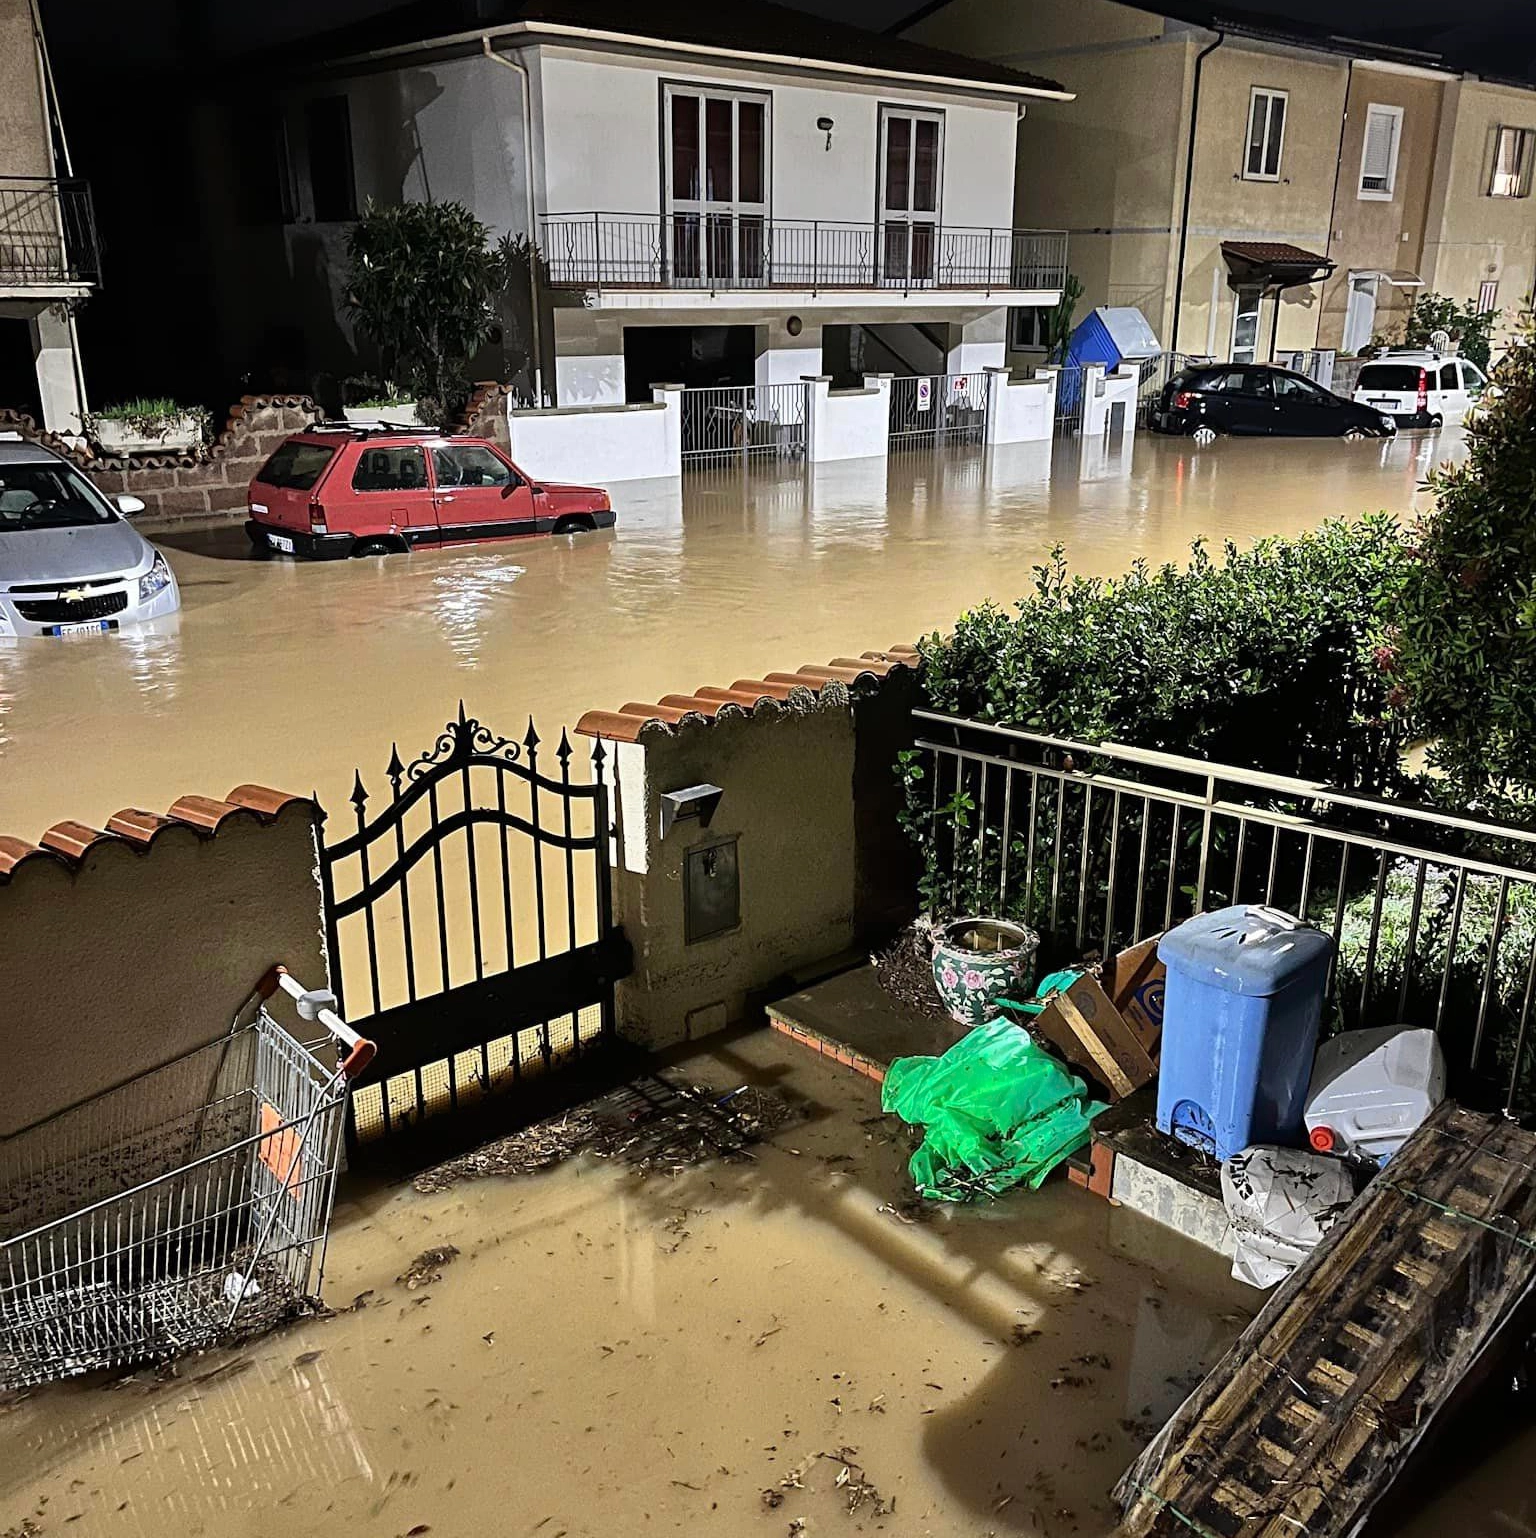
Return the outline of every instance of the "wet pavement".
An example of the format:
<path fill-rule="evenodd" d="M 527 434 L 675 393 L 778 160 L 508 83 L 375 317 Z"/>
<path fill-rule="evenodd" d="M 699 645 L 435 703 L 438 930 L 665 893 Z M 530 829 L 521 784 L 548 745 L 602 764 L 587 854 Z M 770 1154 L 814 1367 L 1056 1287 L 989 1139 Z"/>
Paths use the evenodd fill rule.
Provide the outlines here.
<path fill-rule="evenodd" d="M 342 803 L 356 767 L 381 771 L 395 739 L 404 751 L 429 744 L 460 700 L 504 734 L 519 729 L 532 711 L 546 736 L 582 713 L 914 639 L 988 597 L 1007 603 L 1029 589 L 1032 568 L 1058 540 L 1080 570 L 1115 573 L 1135 558 L 1179 559 L 1195 537 L 1244 541 L 1370 510 L 1409 513 L 1436 458 L 1461 452 L 1460 434 L 1406 434 L 1390 442 L 1224 440 L 1210 450 L 1141 435 L 1130 452 L 1060 443 L 1053 479 L 1044 446 L 902 455 L 873 471 L 865 462 L 739 477 L 732 473 L 618 487 L 618 529 L 559 541 L 544 536 L 456 551 L 310 566 L 251 558 L 239 527 L 175 529 L 158 534 L 181 583 L 185 609 L 168 633 L 0 643 L 0 659 L 0 831 L 34 838 L 60 818 L 100 822 L 126 804 L 158 810 L 186 791 L 218 795 L 249 780 Z"/>
<path fill-rule="evenodd" d="M 327 1269 L 327 1301 L 339 1307 L 368 1292 L 362 1307 L 183 1363 L 176 1379 L 56 1385 L 0 1407 L 0 1533 L 32 1519 L 44 1532 L 131 1538 L 177 1535 L 492 1534 L 609 1538 L 622 1533 L 981 1535 L 1103 1533 L 1113 1524 L 1106 1492 L 1137 1449 L 1244 1324 L 1258 1296 L 1230 1280 L 1220 1259 L 1055 1177 L 1040 1191 L 910 1222 L 905 1140 L 865 1081 L 764 1030 L 715 1043 L 680 1066 L 686 1076 L 723 1089 L 754 1082 L 797 1104 L 801 1115 L 742 1160 L 648 1175 L 582 1160 L 542 1174 L 461 1183 L 441 1192 L 351 1189 L 339 1211 Z M 409 1286 L 408 1268 L 421 1251 L 450 1244 L 460 1251 L 426 1285 Z"/>

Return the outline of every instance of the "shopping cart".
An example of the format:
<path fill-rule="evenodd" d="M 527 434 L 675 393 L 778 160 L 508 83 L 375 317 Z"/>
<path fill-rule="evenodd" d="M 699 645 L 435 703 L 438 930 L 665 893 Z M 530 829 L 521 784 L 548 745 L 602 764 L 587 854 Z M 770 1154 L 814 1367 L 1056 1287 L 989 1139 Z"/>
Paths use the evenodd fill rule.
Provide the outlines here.
<path fill-rule="evenodd" d="M 277 1322 L 319 1291 L 350 1083 L 376 1051 L 334 1014 L 331 994 L 307 992 L 280 967 L 262 980 L 227 1035 L 0 1141 L 0 1387 L 18 1388 L 107 1366 L 169 1357 Z M 300 1020 L 317 1024 L 319 1041 L 304 1044 L 274 1019 L 267 1006 L 279 989 L 294 999 Z"/>

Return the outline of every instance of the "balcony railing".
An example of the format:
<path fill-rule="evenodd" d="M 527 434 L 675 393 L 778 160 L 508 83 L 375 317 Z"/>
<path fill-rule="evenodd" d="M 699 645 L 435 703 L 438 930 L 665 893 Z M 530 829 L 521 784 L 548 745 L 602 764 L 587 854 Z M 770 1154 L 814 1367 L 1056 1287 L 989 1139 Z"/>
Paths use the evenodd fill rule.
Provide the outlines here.
<path fill-rule="evenodd" d="M 0 287 L 39 287 L 96 284 L 101 277 L 99 245 L 89 184 L 85 180 L 0 176 Z"/>
<path fill-rule="evenodd" d="M 680 213 L 662 216 L 579 213 L 547 216 L 542 222 L 541 241 L 551 284 L 561 287 L 705 290 L 832 289 L 1055 291 L 1066 281 L 1066 232 L 947 226 L 917 218 L 873 223 L 778 219 L 739 213 Z"/>

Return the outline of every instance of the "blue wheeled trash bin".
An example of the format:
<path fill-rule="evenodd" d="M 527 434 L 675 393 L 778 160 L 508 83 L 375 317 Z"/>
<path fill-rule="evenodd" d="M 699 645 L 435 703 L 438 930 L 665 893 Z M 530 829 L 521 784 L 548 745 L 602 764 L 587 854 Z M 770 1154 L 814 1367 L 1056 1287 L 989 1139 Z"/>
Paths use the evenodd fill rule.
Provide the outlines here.
<path fill-rule="evenodd" d="M 1303 1115 L 1320 1023 L 1332 943 L 1330 937 L 1275 908 L 1241 904 L 1198 916 L 1166 934 L 1157 948 L 1167 973 L 1157 1112 L 1158 1129 L 1224 1160 L 1255 1144 L 1303 1145 L 1305 1141 Z"/>

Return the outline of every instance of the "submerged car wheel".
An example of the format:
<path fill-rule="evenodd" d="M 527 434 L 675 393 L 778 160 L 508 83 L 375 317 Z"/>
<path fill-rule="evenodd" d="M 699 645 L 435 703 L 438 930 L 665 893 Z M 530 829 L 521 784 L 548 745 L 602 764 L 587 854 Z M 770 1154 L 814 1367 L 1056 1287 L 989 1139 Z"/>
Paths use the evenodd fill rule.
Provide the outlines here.
<path fill-rule="evenodd" d="M 1206 424 L 1196 428 L 1190 435 L 1196 446 L 1207 447 L 1214 444 L 1218 436 L 1215 430 Z"/>
<path fill-rule="evenodd" d="M 1343 440 L 1347 442 L 1357 442 L 1363 440 L 1366 435 L 1363 430 L 1358 427 L 1351 427 L 1345 431 L 1342 435 Z"/>

